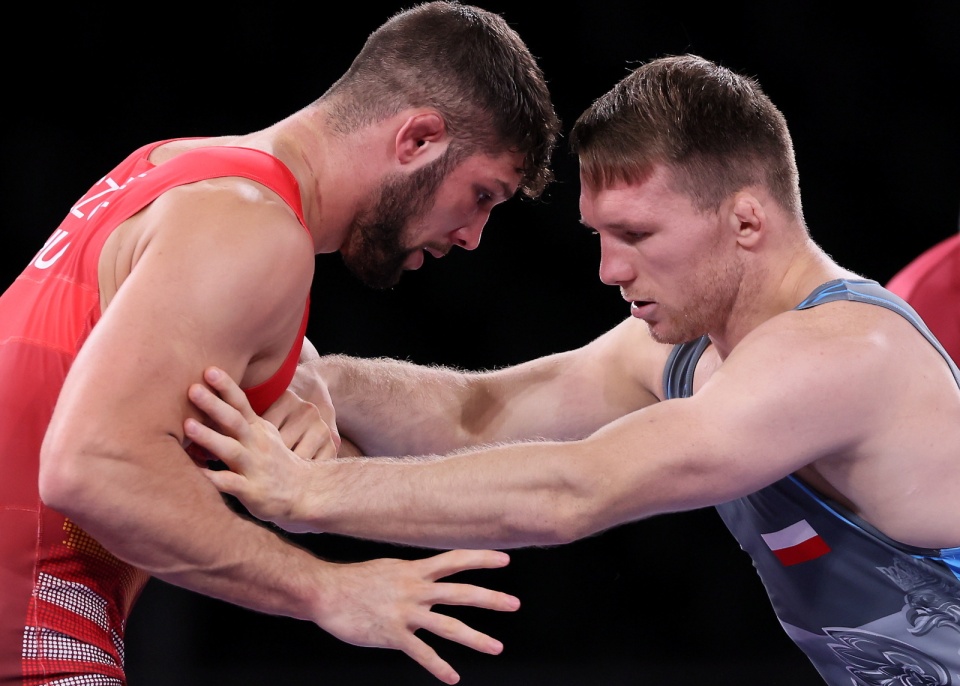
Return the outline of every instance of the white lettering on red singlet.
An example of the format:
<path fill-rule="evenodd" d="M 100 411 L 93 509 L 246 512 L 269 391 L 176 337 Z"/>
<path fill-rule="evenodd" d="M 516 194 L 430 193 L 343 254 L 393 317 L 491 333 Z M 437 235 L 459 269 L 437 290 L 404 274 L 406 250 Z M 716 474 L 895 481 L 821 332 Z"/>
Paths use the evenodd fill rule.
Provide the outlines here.
<path fill-rule="evenodd" d="M 103 178 L 99 181 L 92 194 L 84 198 L 70 209 L 70 213 L 77 218 L 89 220 L 98 210 L 109 205 L 109 200 L 104 198 L 112 193 L 123 189 L 134 179 L 144 177 L 146 172 L 134 177 L 130 177 L 125 184 L 118 184 L 108 176 Z M 63 245 L 56 254 L 52 252 L 70 233 L 58 228 L 48 239 L 31 264 L 39 269 L 46 269 L 52 266 L 64 253 L 70 245 L 69 242 Z M 96 202 L 92 208 L 86 209 L 90 204 Z M 98 188 L 105 185 L 103 189 Z"/>
<path fill-rule="evenodd" d="M 104 177 L 98 182 L 97 186 L 106 185 L 106 188 L 96 191 L 91 195 L 84 198 L 70 210 L 71 214 L 81 219 L 85 218 L 89 219 L 97 210 L 109 204 L 109 200 L 103 200 L 97 203 L 92 209 L 85 213 L 81 209 L 93 202 L 99 200 L 109 194 L 125 188 L 129 183 L 137 178 L 142 178 L 147 173 L 145 172 L 137 176 L 129 178 L 124 184 L 118 184 L 113 179 L 108 176 Z"/>
<path fill-rule="evenodd" d="M 58 228 L 46 242 L 41 250 L 34 259 L 32 265 L 39 269 L 46 269 L 52 266 L 63 254 L 71 243 L 66 243 L 59 251 L 51 256 L 51 251 L 64 239 L 70 234 Z"/>

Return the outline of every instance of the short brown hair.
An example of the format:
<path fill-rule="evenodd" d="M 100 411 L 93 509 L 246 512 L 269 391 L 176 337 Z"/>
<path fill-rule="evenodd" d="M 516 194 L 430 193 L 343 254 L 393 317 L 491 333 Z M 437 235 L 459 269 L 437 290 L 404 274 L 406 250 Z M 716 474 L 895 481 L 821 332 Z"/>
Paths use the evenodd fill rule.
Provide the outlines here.
<path fill-rule="evenodd" d="M 586 184 L 599 188 L 614 182 L 637 182 L 650 172 L 654 164 L 665 163 L 672 171 L 677 188 L 690 196 L 698 210 L 715 210 L 730 194 L 750 185 L 763 184 L 783 207 L 802 221 L 798 176 L 792 142 L 784 117 L 762 90 L 758 82 L 694 54 L 657 58 L 633 70 L 580 116 L 571 131 L 571 147 L 580 160 L 581 174 Z"/>
<path fill-rule="evenodd" d="M 345 74 L 320 99 L 330 100 L 336 129 L 347 132 L 380 120 L 409 107 L 431 106 L 442 113 L 460 158 L 479 150 L 493 154 L 513 151 L 525 154 L 519 190 L 529 197 L 538 197 L 553 178 L 550 164 L 560 127 L 542 71 L 525 43 L 500 15 L 455 1 L 440 0 L 420 4 L 395 14 L 371 34 Z"/>

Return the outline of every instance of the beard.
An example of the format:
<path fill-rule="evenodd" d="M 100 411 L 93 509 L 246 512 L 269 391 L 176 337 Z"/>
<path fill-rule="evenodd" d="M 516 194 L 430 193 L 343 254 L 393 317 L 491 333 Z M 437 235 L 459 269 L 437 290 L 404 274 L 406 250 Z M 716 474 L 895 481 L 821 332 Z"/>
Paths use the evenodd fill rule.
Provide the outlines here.
<path fill-rule="evenodd" d="M 687 281 L 686 290 L 693 304 L 683 309 L 665 308 L 664 316 L 658 326 L 649 326 L 652 338 L 657 342 L 673 345 L 693 340 L 705 334 L 723 332 L 735 307 L 744 281 L 744 270 L 741 262 L 720 257 L 711 259 L 704 265 L 698 267 Z"/>
<path fill-rule="evenodd" d="M 403 264 L 411 253 L 418 248 L 407 245 L 412 225 L 426 214 L 433 205 L 440 185 L 454 166 L 456 157 L 451 146 L 434 162 L 408 175 L 396 174 L 383 180 L 370 207 L 356 218 L 340 251 L 345 265 L 361 282 L 372 288 L 385 289 L 396 285 L 402 275 Z"/>

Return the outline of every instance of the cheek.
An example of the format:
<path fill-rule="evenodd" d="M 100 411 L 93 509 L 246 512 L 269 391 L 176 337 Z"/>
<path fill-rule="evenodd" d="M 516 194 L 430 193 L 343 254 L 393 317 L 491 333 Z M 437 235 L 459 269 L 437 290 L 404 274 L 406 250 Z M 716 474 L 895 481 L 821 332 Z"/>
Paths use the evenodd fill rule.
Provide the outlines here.
<path fill-rule="evenodd" d="M 433 237 L 438 238 L 458 229 L 466 227 L 473 227 L 479 222 L 482 228 L 491 213 L 478 205 L 473 197 L 469 195 L 467 199 L 435 205 L 427 218 L 429 226 L 433 227 Z"/>
<path fill-rule="evenodd" d="M 448 225 L 456 219 L 462 212 L 457 204 L 452 203 L 447 200 L 438 198 L 436 203 L 432 204 L 423 216 L 424 224 L 433 227 Z"/>
<path fill-rule="evenodd" d="M 695 261 L 692 256 L 682 251 L 667 249 L 661 249 L 656 246 L 642 246 L 633 250 L 632 259 L 640 272 L 660 281 L 665 281 L 685 278 L 694 267 Z"/>
<path fill-rule="evenodd" d="M 705 270 L 710 271 L 718 261 L 723 259 L 722 247 L 714 241 L 698 241 L 690 239 L 685 241 L 674 241 L 659 243 L 651 243 L 645 247 L 650 249 L 644 251 L 647 258 L 653 266 L 660 271 L 680 276 L 697 274 Z"/>

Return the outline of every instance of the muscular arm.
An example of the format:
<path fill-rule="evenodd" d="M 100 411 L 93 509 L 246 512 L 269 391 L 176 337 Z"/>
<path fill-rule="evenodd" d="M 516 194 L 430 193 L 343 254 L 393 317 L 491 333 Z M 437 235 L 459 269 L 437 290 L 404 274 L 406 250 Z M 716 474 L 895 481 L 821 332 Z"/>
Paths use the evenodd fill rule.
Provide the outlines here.
<path fill-rule="evenodd" d="M 459 604 L 502 610 L 516 609 L 517 601 L 507 595 L 464 584 L 436 584 L 436 580 L 466 569 L 504 566 L 507 556 L 493 551 L 453 551 L 422 560 L 376 560 L 350 565 L 325 563 L 261 525 L 232 512 L 184 451 L 183 421 L 196 414 L 184 391 L 214 361 L 249 386 L 262 382 L 275 371 L 293 343 L 301 321 L 314 265 L 312 241 L 287 208 L 258 196 L 257 188 L 244 182 L 240 200 L 228 181 L 169 192 L 120 230 L 132 232 L 128 263 L 107 264 L 102 273 L 125 276 L 72 366 L 61 393 L 41 451 L 40 492 L 46 503 L 72 519 L 117 557 L 171 583 L 257 611 L 310 620 L 349 643 L 401 649 L 443 681 L 455 683 L 458 675 L 414 632 L 422 628 L 486 653 L 499 653 L 501 644 L 455 619 L 430 612 L 433 604 Z"/>
<path fill-rule="evenodd" d="M 136 243 L 128 265 L 119 264 L 106 270 L 107 275 L 129 272 L 80 352 L 66 380 L 45 439 L 41 459 L 41 492 L 46 502 L 70 517 L 118 557 L 166 581 L 262 611 L 306 618 L 322 610 L 305 569 L 311 558 L 265 529 L 233 514 L 199 474 L 183 449 L 182 420 L 190 411 L 182 387 L 199 377 L 205 364 L 216 360 L 247 383 L 263 380 L 279 363 L 284 345 L 290 349 L 312 275 L 312 244 L 289 210 L 277 203 L 240 201 L 224 184 L 206 183 L 167 193 L 123 228 Z M 251 364 L 257 356 L 266 360 L 259 368 Z"/>
<path fill-rule="evenodd" d="M 814 462 L 833 463 L 836 475 L 854 470 L 863 448 L 889 420 L 880 399 L 894 392 L 888 380 L 875 373 L 884 355 L 872 346 L 831 333 L 824 336 L 807 323 L 758 331 L 747 338 L 691 399 L 665 401 L 628 414 L 582 439 L 564 442 L 538 441 L 483 447 L 450 455 L 408 459 L 339 460 L 315 463 L 269 458 L 260 462 L 234 444 L 210 442 L 218 454 L 233 450 L 228 462 L 237 473 L 208 473 L 218 487 L 256 505 L 266 502 L 274 521 L 306 523 L 315 530 L 421 545 L 506 547 L 563 543 L 626 522 L 657 514 L 714 505 L 749 493 Z M 225 426 L 231 424 L 214 397 L 208 393 L 199 404 Z M 260 464 L 274 481 L 259 478 Z M 847 493 L 856 506 L 859 494 L 851 489 Z"/>
<path fill-rule="evenodd" d="M 617 417 L 655 402 L 660 385 L 659 374 L 669 348 L 652 342 L 643 323 L 630 318 L 606 334 L 580 348 L 494 371 L 472 372 L 437 366 L 424 366 L 391 359 L 364 359 L 345 356 L 308 356 L 302 363 L 293 387 L 303 397 L 324 403 L 324 382 L 336 409 L 338 429 L 367 455 L 410 455 L 452 451 L 465 446 L 532 438 L 563 440 L 582 438 Z"/>

